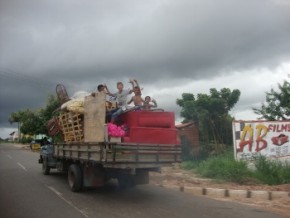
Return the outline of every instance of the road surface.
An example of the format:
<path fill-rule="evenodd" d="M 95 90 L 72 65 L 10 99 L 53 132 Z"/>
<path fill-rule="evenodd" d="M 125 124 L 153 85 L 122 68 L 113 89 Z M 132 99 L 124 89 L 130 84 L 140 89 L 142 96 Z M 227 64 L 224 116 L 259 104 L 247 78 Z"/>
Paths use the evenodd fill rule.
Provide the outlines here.
<path fill-rule="evenodd" d="M 10 144 L 0 144 L 0 217 L 7 218 L 46 218 L 50 217 L 57 218 L 138 218 L 173 218 L 178 217 L 185 218 L 189 217 L 206 218 L 233 218 L 231 217 L 240 218 L 244 217 L 251 218 L 277 218 L 283 216 L 275 214 L 256 208 L 232 202 L 219 201 L 200 196 L 193 196 L 193 195 L 150 185 L 138 186 L 134 189 L 124 190 L 119 189 L 117 185 L 113 183 L 104 188 L 89 190 L 79 193 L 75 193 L 71 192 L 67 184 L 66 175 L 56 172 L 52 170 L 51 175 L 46 176 L 41 173 L 41 166 L 38 162 L 39 153 L 23 149 Z"/>

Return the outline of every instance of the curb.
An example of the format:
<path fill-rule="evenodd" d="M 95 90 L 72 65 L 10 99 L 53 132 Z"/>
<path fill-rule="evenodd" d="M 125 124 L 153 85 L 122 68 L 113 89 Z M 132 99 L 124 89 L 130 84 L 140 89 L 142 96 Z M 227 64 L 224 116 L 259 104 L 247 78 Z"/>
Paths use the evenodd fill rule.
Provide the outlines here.
<path fill-rule="evenodd" d="M 18 144 L 13 144 L 13 146 L 17 148 L 28 149 L 30 150 L 30 145 Z"/>
<path fill-rule="evenodd" d="M 178 186 L 170 185 L 172 186 L 165 185 L 161 185 L 161 187 L 169 188 L 172 189 L 177 190 L 181 192 L 188 193 L 196 195 L 200 195 L 212 197 L 217 198 L 250 198 L 254 200 L 266 200 L 270 201 L 272 200 L 281 199 L 290 200 L 290 192 L 278 191 L 274 191 L 252 190 L 246 190 L 224 189 L 215 188 L 195 187 L 190 187 Z"/>

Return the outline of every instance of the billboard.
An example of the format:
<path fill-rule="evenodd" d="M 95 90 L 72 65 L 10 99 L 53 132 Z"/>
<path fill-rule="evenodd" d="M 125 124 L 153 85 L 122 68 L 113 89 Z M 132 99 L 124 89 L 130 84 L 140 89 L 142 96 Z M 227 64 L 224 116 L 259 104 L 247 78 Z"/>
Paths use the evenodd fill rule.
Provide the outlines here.
<path fill-rule="evenodd" d="M 286 121 L 233 121 L 233 137 L 235 156 L 236 160 L 253 160 L 257 155 L 262 155 L 270 159 L 274 159 L 285 160 L 290 161 L 290 120 Z"/>

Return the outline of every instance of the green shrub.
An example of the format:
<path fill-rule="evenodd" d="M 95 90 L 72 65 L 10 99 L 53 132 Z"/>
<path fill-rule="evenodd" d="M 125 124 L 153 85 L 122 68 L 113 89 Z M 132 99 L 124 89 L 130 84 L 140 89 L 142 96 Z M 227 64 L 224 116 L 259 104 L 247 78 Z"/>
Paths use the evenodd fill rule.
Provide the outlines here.
<path fill-rule="evenodd" d="M 236 161 L 233 156 L 232 154 L 230 157 L 229 153 L 225 153 L 227 154 L 224 154 L 213 157 L 201 162 L 196 169 L 199 174 L 205 177 L 234 182 L 241 184 L 245 183 L 245 182 L 250 175 L 251 173 L 249 169 L 247 167 L 247 163 L 243 161 Z"/>
<path fill-rule="evenodd" d="M 248 177 L 251 176 L 251 171 L 247 167 L 247 163 L 243 161 L 235 161 L 233 151 L 227 151 L 223 153 L 210 157 L 205 160 L 201 161 L 197 159 L 193 159 L 190 161 L 186 161 L 182 163 L 181 168 L 188 170 L 195 170 L 199 174 L 204 177 L 211 178 L 219 180 L 223 180 L 231 182 L 234 182 L 242 184 L 248 181 Z"/>
<path fill-rule="evenodd" d="M 28 144 L 34 139 L 31 137 L 22 137 L 21 139 L 21 143 L 24 144 Z"/>
<path fill-rule="evenodd" d="M 264 156 L 260 156 L 255 160 L 255 164 L 256 170 L 254 174 L 254 177 L 258 179 L 264 183 L 269 185 L 273 185 L 290 183 L 290 164 L 285 162 L 285 163 L 275 160 L 267 160 Z"/>
<path fill-rule="evenodd" d="M 181 168 L 187 170 L 192 170 L 196 168 L 197 168 L 197 167 L 199 163 L 198 161 L 194 161 L 190 160 L 192 161 L 185 161 L 181 163 Z"/>
<path fill-rule="evenodd" d="M 285 184 L 290 183 L 290 163 L 284 163 L 279 161 L 267 160 L 264 156 L 259 156 L 254 162 L 256 170 L 249 170 L 247 161 L 235 161 L 233 151 L 227 151 L 221 154 L 211 156 L 204 160 L 193 158 L 190 160 L 183 162 L 181 165 L 182 168 L 188 170 L 193 170 L 197 173 L 204 177 L 231 182 L 235 182 L 241 184 L 249 183 L 250 182 L 255 184 L 260 183 L 271 185 Z"/>

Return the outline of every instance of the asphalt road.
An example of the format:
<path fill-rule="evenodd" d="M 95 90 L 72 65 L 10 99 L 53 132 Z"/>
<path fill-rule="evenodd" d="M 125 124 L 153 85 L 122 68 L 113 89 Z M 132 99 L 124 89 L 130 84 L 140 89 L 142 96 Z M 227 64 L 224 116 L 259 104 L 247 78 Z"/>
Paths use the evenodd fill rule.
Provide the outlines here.
<path fill-rule="evenodd" d="M 91 217 L 102 218 L 112 218 L 116 217 L 121 218 L 153 218 L 157 217 L 164 218 L 186 217 L 207 218 L 233 218 L 231 217 L 240 218 L 244 217 L 251 218 L 277 218 L 282 216 L 275 214 L 256 208 L 236 203 L 219 201 L 163 188 L 150 185 L 138 186 L 134 189 L 124 190 L 119 189 L 116 184 L 112 183 L 104 188 L 89 190 L 79 193 L 75 193 L 71 192 L 67 184 L 66 175 L 52 171 L 51 175 L 46 176 L 41 173 L 41 166 L 38 162 L 38 153 L 33 152 L 16 147 L 12 145 L 0 144 L 0 217 L 7 218 L 46 218 L 50 217 L 57 218 L 59 217 L 64 218 L 87 218 Z"/>

